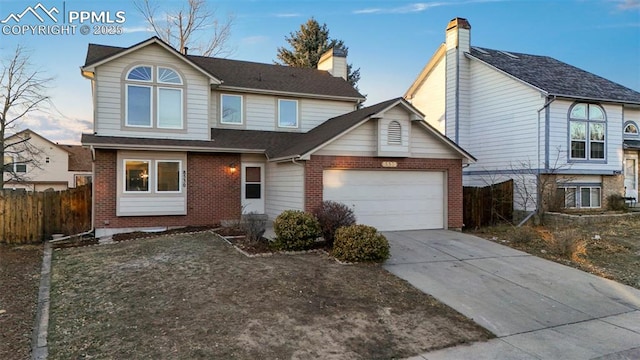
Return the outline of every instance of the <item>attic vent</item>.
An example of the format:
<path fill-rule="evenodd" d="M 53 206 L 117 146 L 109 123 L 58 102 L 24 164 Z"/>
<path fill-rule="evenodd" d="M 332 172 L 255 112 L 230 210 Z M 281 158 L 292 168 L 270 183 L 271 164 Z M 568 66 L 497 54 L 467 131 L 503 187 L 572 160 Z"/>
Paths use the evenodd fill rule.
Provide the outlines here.
<path fill-rule="evenodd" d="M 519 57 L 511 53 L 504 51 L 498 51 L 501 53 L 505 55 L 514 59 L 519 59 Z"/>
<path fill-rule="evenodd" d="M 488 52 L 480 48 L 477 47 L 473 47 L 471 48 L 477 51 L 482 54 L 486 55 L 490 54 Z"/>
<path fill-rule="evenodd" d="M 391 121 L 388 126 L 387 139 L 387 144 L 390 145 L 402 145 L 402 131 L 400 123 L 397 121 Z"/>

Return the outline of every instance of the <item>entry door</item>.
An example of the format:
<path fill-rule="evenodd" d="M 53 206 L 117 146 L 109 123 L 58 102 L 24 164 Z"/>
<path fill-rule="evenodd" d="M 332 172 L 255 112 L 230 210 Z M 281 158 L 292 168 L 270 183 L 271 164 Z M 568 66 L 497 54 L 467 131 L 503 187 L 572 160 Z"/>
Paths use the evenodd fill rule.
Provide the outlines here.
<path fill-rule="evenodd" d="M 256 163 L 242 163 L 242 187 L 241 192 L 243 213 L 256 212 L 254 213 L 265 214 L 264 187 L 264 164 Z"/>
<path fill-rule="evenodd" d="M 624 176 L 625 196 L 629 197 L 633 197 L 637 198 L 638 192 L 638 155 L 626 155 L 624 165 Z"/>

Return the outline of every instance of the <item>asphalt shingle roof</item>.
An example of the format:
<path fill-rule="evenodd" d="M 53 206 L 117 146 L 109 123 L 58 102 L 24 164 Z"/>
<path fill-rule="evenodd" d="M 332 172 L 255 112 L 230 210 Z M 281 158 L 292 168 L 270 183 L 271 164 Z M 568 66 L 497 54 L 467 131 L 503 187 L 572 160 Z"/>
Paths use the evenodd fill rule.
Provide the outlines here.
<path fill-rule="evenodd" d="M 79 145 L 71 145 L 59 144 L 59 146 L 69 152 L 68 167 L 68 171 L 79 171 L 92 172 L 92 158 L 90 149 L 84 147 Z"/>
<path fill-rule="evenodd" d="M 640 93 L 604 78 L 547 56 L 542 56 L 502 51 L 476 47 L 471 47 L 470 55 L 496 68 L 544 91 L 551 95 L 564 96 L 581 99 L 608 100 L 640 104 Z"/>
<path fill-rule="evenodd" d="M 355 88 L 342 78 L 333 76 L 326 71 L 304 68 L 298 68 L 286 66 L 192 55 L 186 55 L 187 59 L 194 63 L 212 76 L 223 81 L 222 86 L 261 90 L 314 95 L 360 99 L 365 99 Z M 118 54 L 130 48 L 119 47 L 94 44 L 89 44 L 84 67 L 88 66 Z M 175 51 L 176 55 L 181 56 L 185 55 Z M 132 46 L 133 47 L 140 45 L 140 43 Z"/>

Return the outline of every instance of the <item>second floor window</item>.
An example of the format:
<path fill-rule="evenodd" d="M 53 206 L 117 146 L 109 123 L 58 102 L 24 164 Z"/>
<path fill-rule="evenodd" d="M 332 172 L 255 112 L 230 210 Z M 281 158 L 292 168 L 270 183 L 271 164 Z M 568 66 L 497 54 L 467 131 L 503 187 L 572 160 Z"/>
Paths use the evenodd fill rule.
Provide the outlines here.
<path fill-rule="evenodd" d="M 278 99 L 278 127 L 297 128 L 298 126 L 298 103 L 296 100 L 292 100 Z"/>
<path fill-rule="evenodd" d="M 228 124 L 241 125 L 243 121 L 243 111 L 242 96 L 238 95 L 222 94 L 220 98 L 221 99 L 220 104 L 221 102 L 220 110 L 221 108 L 221 123 Z"/>
<path fill-rule="evenodd" d="M 166 67 L 141 65 L 133 68 L 126 75 L 126 95 L 125 126 L 168 129 L 183 129 L 183 82 L 181 76 L 174 70 Z"/>
<path fill-rule="evenodd" d="M 606 128 L 606 119 L 604 110 L 599 106 L 594 104 L 578 103 L 573 106 L 569 113 L 570 160 L 604 160 L 606 152 L 605 140 Z"/>

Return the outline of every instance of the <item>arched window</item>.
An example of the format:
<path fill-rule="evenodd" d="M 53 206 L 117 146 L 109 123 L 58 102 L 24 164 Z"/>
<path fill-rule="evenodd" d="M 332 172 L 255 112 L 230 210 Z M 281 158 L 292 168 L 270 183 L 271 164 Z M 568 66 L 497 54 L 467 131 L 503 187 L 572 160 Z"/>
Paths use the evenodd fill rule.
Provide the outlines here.
<path fill-rule="evenodd" d="M 629 122 L 626 122 L 624 128 L 624 135 L 631 136 L 638 136 L 639 134 L 638 126 L 633 122 Z"/>
<path fill-rule="evenodd" d="M 397 120 L 396 122 L 395 120 L 390 122 L 388 126 L 387 139 L 387 144 L 390 145 L 402 145 L 402 130 L 401 125 Z"/>
<path fill-rule="evenodd" d="M 125 125 L 131 127 L 138 127 L 174 129 L 183 129 L 183 80 L 177 71 L 167 67 L 140 65 L 129 70 L 126 75 L 126 104 Z"/>
<path fill-rule="evenodd" d="M 569 111 L 569 130 L 570 152 L 570 159 L 575 160 L 604 160 L 606 152 L 605 140 L 606 134 L 606 117 L 604 109 L 598 105 L 583 103 L 578 103 L 573 105 Z"/>

